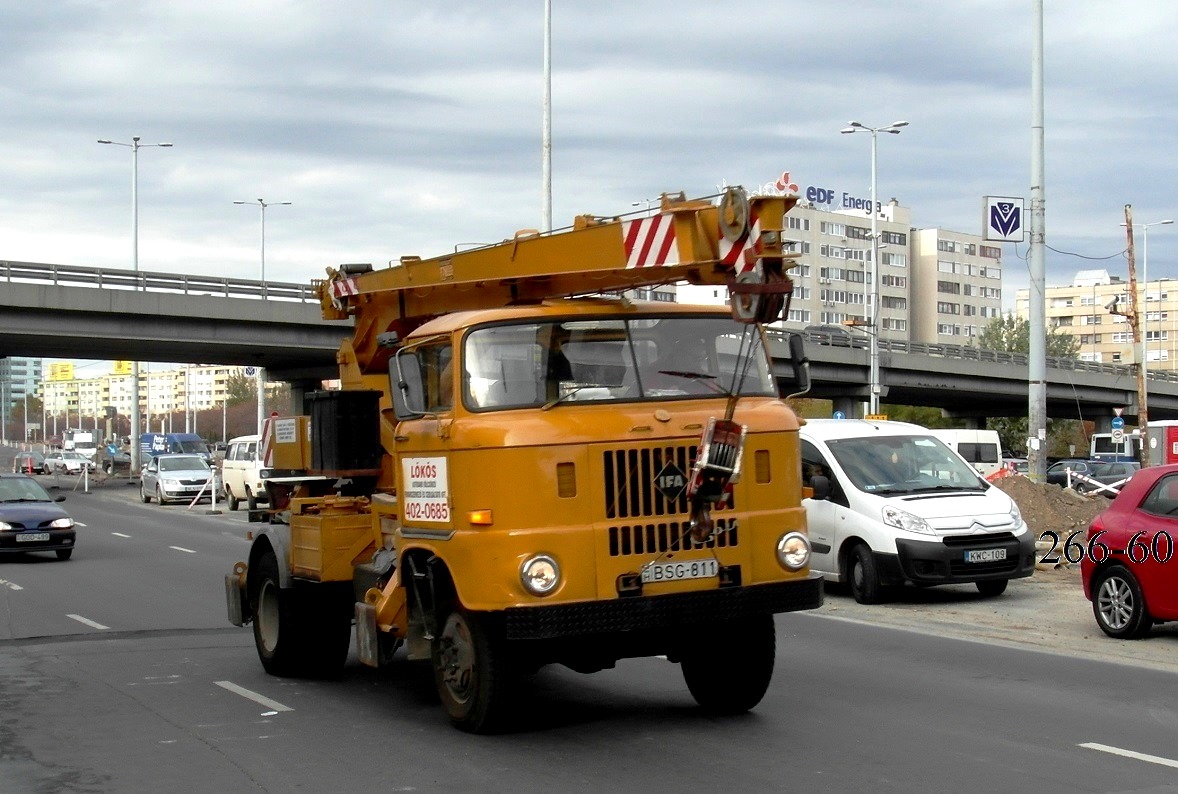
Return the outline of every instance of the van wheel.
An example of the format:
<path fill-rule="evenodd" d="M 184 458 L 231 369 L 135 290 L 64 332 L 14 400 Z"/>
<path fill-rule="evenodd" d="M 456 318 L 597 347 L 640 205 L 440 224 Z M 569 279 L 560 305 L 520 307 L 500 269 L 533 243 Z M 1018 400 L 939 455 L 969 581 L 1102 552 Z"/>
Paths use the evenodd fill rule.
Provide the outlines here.
<path fill-rule="evenodd" d="M 230 488 L 226 485 L 225 492 L 229 510 L 234 511 L 238 510 L 241 501 L 235 496 Z"/>
<path fill-rule="evenodd" d="M 883 588 L 880 583 L 878 573 L 873 556 L 869 547 L 864 544 L 859 544 L 852 549 L 847 562 L 847 577 L 851 593 L 857 603 L 864 604 L 873 604 L 880 603 L 883 599 Z"/>
<path fill-rule="evenodd" d="M 257 509 L 257 501 L 256 497 L 248 486 L 246 486 L 246 493 L 247 509 L 252 511 Z"/>
<path fill-rule="evenodd" d="M 1008 580 L 1004 579 L 988 580 L 974 582 L 981 596 L 990 597 L 995 597 L 1000 595 L 1007 589 Z"/>

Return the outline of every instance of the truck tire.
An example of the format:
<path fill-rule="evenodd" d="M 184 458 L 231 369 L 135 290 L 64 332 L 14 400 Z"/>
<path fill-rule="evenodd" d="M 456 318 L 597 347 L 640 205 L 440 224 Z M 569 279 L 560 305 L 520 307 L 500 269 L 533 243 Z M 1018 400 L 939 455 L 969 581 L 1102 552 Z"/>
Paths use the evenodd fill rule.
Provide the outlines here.
<path fill-rule="evenodd" d="M 879 580 L 879 576 L 871 550 L 866 544 L 860 543 L 851 550 L 847 562 L 847 579 L 851 594 L 857 603 L 868 605 L 879 603 L 883 600 L 884 590 Z"/>
<path fill-rule="evenodd" d="M 431 653 L 436 688 L 444 709 L 455 727 L 471 733 L 493 733 L 505 727 L 507 713 L 514 703 L 515 677 L 510 667 L 503 638 L 487 618 L 467 611 L 456 605 L 441 611 L 439 623 L 440 629 L 433 640 Z"/>
<path fill-rule="evenodd" d="M 264 669 L 272 675 L 283 677 L 328 677 L 338 673 L 346 661 L 350 640 L 350 619 L 334 606 L 328 591 L 300 592 L 292 588 L 281 588 L 279 571 L 275 553 L 271 550 L 264 553 L 258 561 L 255 577 L 251 578 L 251 599 L 255 645 Z"/>
<path fill-rule="evenodd" d="M 749 711 L 761 701 L 771 681 L 775 662 L 775 622 L 772 614 L 741 617 L 710 626 L 700 633 L 693 632 L 692 649 L 682 654 L 680 662 L 685 683 L 699 706 L 707 713 L 717 715 L 732 715 Z"/>

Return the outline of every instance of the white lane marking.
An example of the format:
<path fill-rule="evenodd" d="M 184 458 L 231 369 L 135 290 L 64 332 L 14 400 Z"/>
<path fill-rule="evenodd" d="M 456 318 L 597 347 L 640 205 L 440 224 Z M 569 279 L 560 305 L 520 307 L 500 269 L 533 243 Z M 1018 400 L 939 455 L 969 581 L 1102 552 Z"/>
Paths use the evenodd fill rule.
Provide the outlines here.
<path fill-rule="evenodd" d="M 190 553 L 196 553 L 195 550 L 188 549 L 183 547 L 175 546 L 169 546 L 169 548 L 179 551 Z"/>
<path fill-rule="evenodd" d="M 127 538 L 131 538 L 131 536 L 123 533 L 117 532 L 112 532 L 111 534 L 118 537 Z"/>
<path fill-rule="evenodd" d="M 1095 750 L 1124 757 L 1156 764 L 1173 768 L 1178 768 L 1178 760 L 1170 759 L 1106 745 L 1098 743 L 1082 743 L 1077 746 L 1084 748 Z"/>
<path fill-rule="evenodd" d="M 3 586 L 14 591 L 19 591 L 23 589 L 22 587 L 12 582 L 6 580 L 0 579 L 0 586 Z"/>
<path fill-rule="evenodd" d="M 215 684 L 225 689 L 266 707 L 274 712 L 282 712 L 293 711 L 294 709 L 250 690 L 244 688 L 229 681 L 216 681 Z"/>
<path fill-rule="evenodd" d="M 80 527 L 87 527 L 87 524 L 80 522 L 75 521 L 75 526 Z"/>
<path fill-rule="evenodd" d="M 93 628 L 101 630 L 109 629 L 109 627 L 75 614 L 67 614 L 68 617 Z"/>

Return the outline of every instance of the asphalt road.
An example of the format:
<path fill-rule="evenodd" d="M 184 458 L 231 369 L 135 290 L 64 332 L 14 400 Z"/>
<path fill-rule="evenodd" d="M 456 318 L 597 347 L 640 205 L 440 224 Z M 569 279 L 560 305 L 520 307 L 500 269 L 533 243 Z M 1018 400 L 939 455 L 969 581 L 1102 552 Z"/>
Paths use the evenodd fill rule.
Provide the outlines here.
<path fill-rule="evenodd" d="M 969 612 L 1036 597 L 1029 583 L 988 604 L 967 592 L 944 591 L 928 604 L 909 592 L 892 604 L 866 610 L 836 592 L 820 612 L 778 617 L 778 661 L 773 686 L 756 711 L 736 719 L 710 719 L 698 713 L 676 666 L 659 659 L 623 660 L 616 669 L 584 677 L 559 667 L 542 670 L 526 702 L 522 729 L 502 737 L 474 737 L 452 730 L 430 692 L 426 669 L 403 661 L 379 672 L 351 661 L 338 681 L 306 681 L 268 677 L 258 664 L 249 630 L 227 625 L 222 577 L 246 552 L 244 515 L 140 504 L 134 487 L 106 485 L 88 495 L 69 493 L 65 505 L 83 526 L 74 558 L 61 563 L 52 554 L 0 559 L 0 792 L 477 791 L 552 792 L 702 790 L 759 791 L 1178 791 L 1178 669 L 1110 661 L 1018 643 L 1016 630 L 999 640 L 969 626 Z M 1178 647 L 1165 635 L 1132 646 Z M 947 636 L 936 624 L 964 624 L 961 635 Z M 934 616 L 956 609 L 955 621 Z M 920 611 L 935 617 L 922 626 Z"/>

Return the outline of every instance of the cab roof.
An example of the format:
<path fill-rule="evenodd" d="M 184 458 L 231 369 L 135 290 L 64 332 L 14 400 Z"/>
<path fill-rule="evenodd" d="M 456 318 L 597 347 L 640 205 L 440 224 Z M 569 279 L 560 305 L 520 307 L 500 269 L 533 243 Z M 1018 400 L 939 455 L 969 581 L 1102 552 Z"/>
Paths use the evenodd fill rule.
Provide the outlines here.
<path fill-rule="evenodd" d="M 414 330 L 407 338 L 415 338 L 450 333 L 458 329 L 486 323 L 510 320 L 545 320 L 558 318 L 601 317 L 616 319 L 652 315 L 709 315 L 732 316 L 729 307 L 720 305 L 696 305 L 654 301 L 635 301 L 603 297 L 553 299 L 506 307 L 455 312 L 430 320 Z"/>

